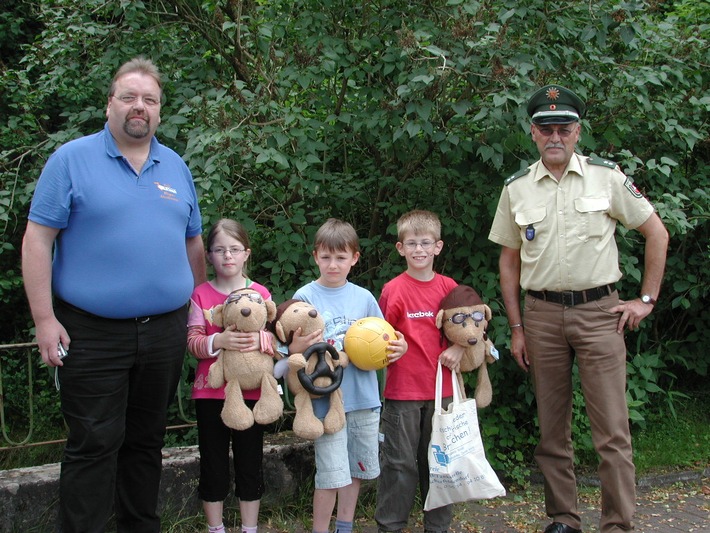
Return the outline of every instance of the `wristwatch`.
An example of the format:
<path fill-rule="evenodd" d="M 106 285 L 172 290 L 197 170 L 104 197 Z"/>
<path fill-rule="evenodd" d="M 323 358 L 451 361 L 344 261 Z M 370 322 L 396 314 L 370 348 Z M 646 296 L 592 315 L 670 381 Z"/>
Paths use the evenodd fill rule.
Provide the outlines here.
<path fill-rule="evenodd" d="M 657 300 L 647 294 L 643 294 L 640 298 L 641 300 L 644 304 L 648 304 L 655 305 Z"/>

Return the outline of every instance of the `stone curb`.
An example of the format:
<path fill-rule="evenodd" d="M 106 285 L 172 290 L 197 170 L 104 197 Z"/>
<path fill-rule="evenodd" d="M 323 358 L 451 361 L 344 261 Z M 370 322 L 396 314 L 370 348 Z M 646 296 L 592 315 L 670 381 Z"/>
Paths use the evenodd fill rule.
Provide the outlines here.
<path fill-rule="evenodd" d="M 656 487 L 674 484 L 674 483 L 699 480 L 701 479 L 710 477 L 710 468 L 705 468 L 701 470 L 681 471 L 650 476 L 644 476 L 637 480 L 637 486 L 642 488 L 651 487 Z"/>
<path fill-rule="evenodd" d="M 695 481 L 704 478 L 710 477 L 710 467 L 701 469 L 677 471 L 661 474 L 654 474 L 637 478 L 636 485 L 638 488 L 659 487 L 670 485 L 678 482 Z M 585 486 L 600 487 L 599 477 L 587 475 L 577 475 L 577 480 L 579 485 Z M 543 485 L 543 478 L 541 472 L 535 471 L 531 473 L 530 480 L 532 484 L 539 485 Z"/>
<path fill-rule="evenodd" d="M 22 530 L 51 531 L 57 515 L 58 492 L 60 465 L 56 463 L 39 466 L 0 471 L 0 533 L 9 533 Z M 266 489 L 262 502 L 266 506 L 276 505 L 292 496 L 311 482 L 314 472 L 313 443 L 304 441 L 285 445 L 264 445 L 264 481 Z M 198 514 L 201 509 L 201 503 L 197 496 L 197 487 L 199 476 L 199 452 L 196 446 L 163 449 L 163 470 L 159 500 L 159 509 L 173 508 L 189 514 Z"/>

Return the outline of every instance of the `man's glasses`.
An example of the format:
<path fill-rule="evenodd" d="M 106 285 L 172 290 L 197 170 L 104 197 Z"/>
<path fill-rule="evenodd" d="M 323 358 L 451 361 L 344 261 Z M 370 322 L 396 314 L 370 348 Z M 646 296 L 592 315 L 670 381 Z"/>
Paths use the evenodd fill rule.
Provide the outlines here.
<path fill-rule="evenodd" d="M 549 127 L 542 127 L 536 126 L 536 128 L 541 135 L 545 137 L 550 137 L 556 132 L 560 138 L 566 138 L 570 136 L 574 131 L 574 129 L 566 128 L 562 128 L 556 129 Z"/>
<path fill-rule="evenodd" d="M 112 95 L 112 97 L 127 105 L 131 105 L 135 103 L 140 98 L 146 106 L 150 107 L 154 107 L 160 105 L 160 99 L 155 97 L 151 96 L 140 97 L 135 95 L 125 94 L 127 95 L 115 96 Z"/>
<path fill-rule="evenodd" d="M 412 241 L 404 241 L 403 246 L 408 250 L 415 250 L 418 246 L 425 250 L 430 250 L 437 242 L 429 240 L 425 240 L 420 242 Z"/>
<path fill-rule="evenodd" d="M 241 298 L 246 298 L 252 302 L 259 304 L 263 303 L 263 299 L 258 293 L 234 291 L 234 292 L 230 294 L 224 304 L 238 303 Z"/>
<path fill-rule="evenodd" d="M 215 247 L 210 252 L 221 256 L 225 256 L 229 252 L 232 256 L 236 256 L 240 253 L 245 252 L 245 248 L 233 247 L 228 248 L 220 247 Z"/>
<path fill-rule="evenodd" d="M 447 320 L 455 324 L 461 324 L 468 318 L 472 318 L 475 323 L 481 323 L 484 319 L 484 313 L 477 311 L 471 313 L 456 313 L 449 318 Z"/>

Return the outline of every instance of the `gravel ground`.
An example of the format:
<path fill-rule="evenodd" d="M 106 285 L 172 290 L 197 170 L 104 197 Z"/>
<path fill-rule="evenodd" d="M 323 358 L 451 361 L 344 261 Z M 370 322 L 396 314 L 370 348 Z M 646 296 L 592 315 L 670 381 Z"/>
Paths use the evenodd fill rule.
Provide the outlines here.
<path fill-rule="evenodd" d="M 637 489 L 637 509 L 635 523 L 636 533 L 710 532 L 710 480 L 708 470 L 704 472 L 679 473 L 641 480 Z M 542 487 L 537 485 L 523 492 L 510 493 L 505 497 L 492 500 L 457 504 L 451 533 L 541 533 L 550 521 L 545 515 L 543 501 Z M 600 514 L 600 490 L 596 487 L 582 487 L 580 491 L 580 511 L 583 521 L 583 532 L 588 533 L 598 532 L 598 522 Z M 300 523 L 278 523 L 274 520 L 259 526 L 260 533 L 311 533 Z M 361 533 L 377 533 L 377 527 L 372 517 L 360 517 L 356 521 L 355 531 Z M 404 532 L 411 533 L 423 531 L 421 512 L 414 512 L 409 527 Z M 232 529 L 231 533 L 239 533 L 238 529 Z"/>

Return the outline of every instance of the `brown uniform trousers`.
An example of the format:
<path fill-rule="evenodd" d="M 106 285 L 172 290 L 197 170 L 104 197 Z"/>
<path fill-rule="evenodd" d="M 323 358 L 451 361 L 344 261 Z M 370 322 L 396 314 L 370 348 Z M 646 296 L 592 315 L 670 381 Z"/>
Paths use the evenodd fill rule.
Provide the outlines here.
<path fill-rule="evenodd" d="M 582 527 L 578 513 L 571 430 L 573 388 L 572 383 L 572 365 L 576 357 L 587 412 L 590 422 L 594 447 L 600 458 L 598 473 L 601 483 L 602 509 L 600 527 L 602 533 L 631 529 L 635 505 L 635 468 L 633 462 L 626 396 L 626 349 L 623 335 L 616 332 L 619 315 L 607 311 L 618 304 L 618 292 L 595 301 L 570 307 L 537 299 L 527 294 L 525 300 L 524 324 L 527 351 L 531 361 L 531 372 L 535 389 L 541 438 L 535 452 L 535 458 L 545 478 L 546 511 L 549 516 L 574 528 Z"/>

